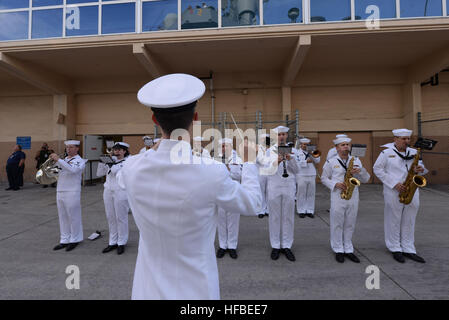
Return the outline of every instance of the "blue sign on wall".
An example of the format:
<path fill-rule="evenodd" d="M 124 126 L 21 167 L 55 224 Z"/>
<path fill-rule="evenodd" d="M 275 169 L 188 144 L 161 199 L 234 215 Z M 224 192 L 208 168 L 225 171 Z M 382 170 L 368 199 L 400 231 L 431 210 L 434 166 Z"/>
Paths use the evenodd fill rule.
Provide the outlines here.
<path fill-rule="evenodd" d="M 30 150 L 31 148 L 31 136 L 24 136 L 22 137 L 17 137 L 16 140 L 16 144 L 21 145 L 23 150 L 24 149 Z"/>

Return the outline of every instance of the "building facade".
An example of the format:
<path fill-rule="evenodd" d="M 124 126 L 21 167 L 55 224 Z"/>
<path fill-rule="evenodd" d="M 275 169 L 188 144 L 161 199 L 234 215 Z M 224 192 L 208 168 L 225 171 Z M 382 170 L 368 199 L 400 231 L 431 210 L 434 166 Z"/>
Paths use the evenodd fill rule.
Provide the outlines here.
<path fill-rule="evenodd" d="M 84 141 L 85 136 L 96 136 L 129 142 L 135 154 L 142 146 L 141 137 L 146 134 L 158 134 L 157 129 L 151 121 L 151 111 L 137 102 L 136 93 L 143 84 L 161 75 L 176 72 L 191 73 L 203 79 L 208 89 L 197 109 L 206 128 L 218 125 L 223 113 L 232 113 L 242 129 L 254 127 L 251 122 L 261 117 L 262 127 L 268 129 L 282 123 L 282 119 L 299 117 L 299 133 L 311 138 L 323 153 L 327 152 L 336 133 L 347 132 L 355 142 L 368 144 L 368 152 L 363 161 L 366 167 L 371 167 L 381 149 L 381 145 L 392 140 L 391 129 L 406 127 L 438 141 L 433 153 L 423 154 L 429 171 L 429 183 L 449 183 L 449 96 L 449 0 L 137 0 L 133 1 L 45 0 L 0 0 L 0 164 L 3 169 L 18 137 L 31 137 L 31 149 L 26 150 L 26 178 L 32 181 L 35 171 L 34 155 L 45 141 L 57 152 L 63 152 L 63 140 L 74 138 Z M 2 168 L 0 178 L 3 182 L 7 176 Z"/>

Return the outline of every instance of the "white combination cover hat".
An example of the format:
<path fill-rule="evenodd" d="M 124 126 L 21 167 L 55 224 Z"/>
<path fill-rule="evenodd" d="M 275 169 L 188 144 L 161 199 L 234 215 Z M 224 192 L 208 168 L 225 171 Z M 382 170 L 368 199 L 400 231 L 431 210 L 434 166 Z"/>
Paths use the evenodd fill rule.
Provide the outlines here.
<path fill-rule="evenodd" d="M 407 130 L 409 129 L 401 128 L 403 129 L 398 129 L 392 130 L 393 135 L 396 137 L 410 137 L 412 133 L 412 130 Z"/>
<path fill-rule="evenodd" d="M 205 91 L 205 84 L 199 79 L 191 75 L 178 73 L 179 74 L 170 74 L 155 79 L 144 85 L 138 92 L 137 97 L 140 103 L 151 108 L 162 109 L 168 109 L 188 105 L 200 99 L 203 95 Z"/>
<path fill-rule="evenodd" d="M 345 137 L 340 137 L 342 138 L 338 138 L 334 140 L 333 141 L 334 145 L 337 145 L 343 143 L 349 143 L 353 140 L 351 138 Z"/>
<path fill-rule="evenodd" d="M 310 143 L 311 141 L 311 140 L 307 138 L 306 138 L 299 139 L 299 142 L 302 143 Z"/>
<path fill-rule="evenodd" d="M 80 141 L 76 140 L 68 140 L 63 143 L 66 145 L 80 145 Z"/>

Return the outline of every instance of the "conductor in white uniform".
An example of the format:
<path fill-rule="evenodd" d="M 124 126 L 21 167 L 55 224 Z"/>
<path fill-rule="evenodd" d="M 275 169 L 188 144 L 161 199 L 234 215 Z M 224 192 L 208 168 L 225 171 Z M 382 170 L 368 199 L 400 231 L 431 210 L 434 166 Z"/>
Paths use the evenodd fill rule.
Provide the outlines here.
<path fill-rule="evenodd" d="M 261 204 L 261 195 L 256 164 L 248 163 L 245 152 L 241 184 L 232 180 L 227 169 L 223 164 L 216 162 L 210 165 L 202 163 L 192 155 L 190 141 L 180 141 L 176 138 L 169 139 L 175 129 L 184 129 L 191 134 L 194 120 L 198 120 L 198 115 L 195 111 L 197 100 L 201 98 L 205 91 L 204 83 L 196 77 L 184 74 L 171 74 L 156 79 L 146 84 L 138 93 L 138 100 L 153 110 L 153 121 L 161 127 L 163 137 L 157 150 L 134 156 L 129 158 L 122 169 L 119 182 L 126 190 L 135 221 L 140 233 L 139 245 L 131 299 L 220 299 L 218 271 L 214 243 L 217 227 L 217 209 L 222 207 L 225 211 L 256 216 Z M 173 161 L 180 149 L 186 152 L 191 162 Z M 252 144 L 248 142 L 247 147 L 253 149 Z"/>
<path fill-rule="evenodd" d="M 59 250 L 65 248 L 67 252 L 73 250 L 83 239 L 83 232 L 81 212 L 81 187 L 82 173 L 85 167 L 86 160 L 82 159 L 78 154 L 80 141 L 76 140 L 65 141 L 67 156 L 65 159 L 60 159 L 58 155 L 54 153 L 49 156 L 58 164 L 61 169 L 58 175 L 57 192 L 57 205 L 60 227 L 60 243 L 52 249 Z"/>

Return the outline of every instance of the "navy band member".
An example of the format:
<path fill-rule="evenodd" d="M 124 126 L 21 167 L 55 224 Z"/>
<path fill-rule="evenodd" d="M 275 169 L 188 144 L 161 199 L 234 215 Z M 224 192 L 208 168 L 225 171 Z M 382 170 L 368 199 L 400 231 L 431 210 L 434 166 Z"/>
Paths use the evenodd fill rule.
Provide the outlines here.
<path fill-rule="evenodd" d="M 337 151 L 335 146 L 330 149 L 329 150 L 327 155 L 326 160 L 329 160 L 337 156 Z M 336 139 L 342 138 L 346 138 L 349 137 L 345 134 L 338 134 L 337 136 L 336 134 Z"/>
<path fill-rule="evenodd" d="M 126 192 L 118 186 L 117 175 L 122 168 L 129 154 L 129 144 L 122 142 L 116 142 L 112 148 L 115 162 L 111 164 L 99 163 L 97 170 L 97 176 L 101 177 L 106 175 L 106 181 L 104 185 L 103 199 L 104 199 L 105 210 L 109 228 L 109 243 L 102 253 L 106 253 L 116 249 L 119 255 L 123 253 L 128 240 L 129 231 L 128 224 L 128 217 L 129 207 Z"/>
<path fill-rule="evenodd" d="M 144 143 L 144 147 L 139 151 L 139 155 L 141 153 L 147 152 L 146 151 L 151 149 L 155 143 L 155 142 L 151 137 L 146 135 L 142 139 Z"/>
<path fill-rule="evenodd" d="M 259 181 L 261 189 L 263 199 L 262 206 L 261 210 L 258 215 L 259 218 L 264 218 L 265 216 L 269 216 L 267 201 L 267 174 L 264 170 L 269 168 L 269 160 L 267 163 L 267 159 L 269 159 L 270 138 L 269 134 L 261 134 L 259 137 L 259 141 L 257 155 L 257 164 L 259 168 Z"/>
<path fill-rule="evenodd" d="M 375 175 L 382 181 L 385 206 L 384 211 L 384 218 L 385 240 L 387 248 L 391 251 L 395 260 L 401 263 L 405 262 L 404 256 L 421 263 L 426 262 L 423 258 L 417 255 L 414 243 L 415 222 L 419 207 L 419 187 L 415 193 L 412 201 L 409 205 L 404 204 L 399 201 L 399 193 L 405 190 L 403 183 L 406 179 L 408 172 L 418 150 L 409 147 L 412 131 L 407 129 L 398 129 L 393 130 L 394 138 L 394 143 L 385 145 L 388 148 L 381 152 L 373 167 Z M 415 170 L 415 173 L 422 175 L 428 172 L 421 160 Z"/>
<path fill-rule="evenodd" d="M 298 172 L 296 176 L 297 188 L 297 192 L 296 196 L 297 202 L 297 212 L 301 218 L 307 217 L 314 218 L 315 199 L 316 183 L 316 169 L 315 165 L 320 163 L 320 157 L 314 157 L 306 150 L 311 141 L 307 138 L 303 138 L 299 140 L 300 144 L 300 149 L 296 151 L 296 159 L 298 162 Z"/>
<path fill-rule="evenodd" d="M 277 126 L 274 130 L 278 135 L 278 143 L 270 148 L 271 166 L 277 166 L 275 173 L 267 176 L 267 200 L 269 212 L 269 225 L 270 243 L 272 247 L 271 258 L 276 261 L 279 257 L 280 253 L 284 253 L 289 261 L 296 261 L 295 257 L 291 249 L 294 237 L 294 218 L 295 204 L 296 182 L 295 176 L 298 171 L 297 163 L 293 155 L 287 154 L 284 161 L 282 154 L 277 154 L 277 146 L 286 144 L 288 135 L 289 128 L 282 126 Z M 287 171 L 288 177 L 283 177 L 284 169 Z"/>
<path fill-rule="evenodd" d="M 227 250 L 231 258 L 236 259 L 238 257 L 236 249 L 237 249 L 240 217 L 240 214 L 226 211 L 222 208 L 218 208 L 218 230 L 219 248 L 216 254 L 217 258 L 222 258 L 225 254 Z M 223 159 L 230 173 L 230 177 L 235 181 L 240 183 L 242 172 L 242 161 L 235 150 L 232 149 L 233 145 L 233 140 L 228 138 L 219 139 L 219 143 L 222 147 L 219 157 Z"/>
<path fill-rule="evenodd" d="M 242 171 L 242 184 L 232 180 L 226 167 L 218 162 L 207 166 L 191 154 L 190 142 L 171 140 L 170 135 L 177 129 L 187 130 L 191 134 L 193 130 L 193 122 L 199 118 L 195 108 L 198 99 L 202 97 L 205 91 L 204 83 L 198 78 L 184 74 L 171 74 L 156 79 L 146 84 L 138 93 L 138 98 L 141 103 L 152 108 L 154 121 L 162 128 L 163 137 L 156 152 L 147 152 L 129 158 L 121 171 L 119 182 L 126 190 L 131 209 L 140 233 L 139 246 L 132 292 L 132 299 L 220 299 L 219 280 L 214 244 L 217 227 L 217 208 L 222 208 L 226 211 L 255 216 L 261 205 L 261 196 L 256 165 L 245 162 Z M 186 150 L 191 162 L 187 163 L 172 160 L 178 155 L 177 150 Z M 256 149 L 249 142 L 245 148 Z"/>
<path fill-rule="evenodd" d="M 67 156 L 65 159 L 60 159 L 58 155 L 54 153 L 49 156 L 57 163 L 61 169 L 58 175 L 57 192 L 57 204 L 60 227 L 60 244 L 54 247 L 55 251 L 66 247 L 66 251 L 72 251 L 83 239 L 83 231 L 81 213 L 81 186 L 82 174 L 85 167 L 86 160 L 82 159 L 78 154 L 80 141 L 74 140 L 65 141 Z"/>
<path fill-rule="evenodd" d="M 337 152 L 337 156 L 326 162 L 323 168 L 323 172 L 321 178 L 322 183 L 331 190 L 330 226 L 330 236 L 331 248 L 336 254 L 336 260 L 341 263 L 344 262 L 344 256 L 348 257 L 353 262 L 359 263 L 360 261 L 354 253 L 352 241 L 352 237 L 355 227 L 358 210 L 359 198 L 358 186 L 355 187 L 351 198 L 347 200 L 341 198 L 341 192 L 347 190 L 345 183 L 345 176 L 352 158 L 354 158 L 353 168 L 350 174 L 364 184 L 369 181 L 370 175 L 362 165 L 360 160 L 349 155 L 351 138 L 338 138 L 333 141 L 336 147 Z"/>

